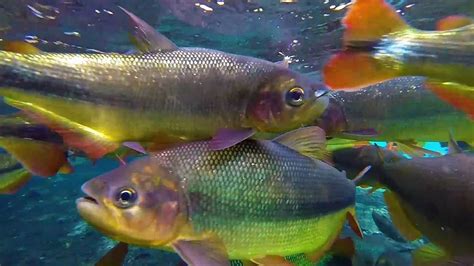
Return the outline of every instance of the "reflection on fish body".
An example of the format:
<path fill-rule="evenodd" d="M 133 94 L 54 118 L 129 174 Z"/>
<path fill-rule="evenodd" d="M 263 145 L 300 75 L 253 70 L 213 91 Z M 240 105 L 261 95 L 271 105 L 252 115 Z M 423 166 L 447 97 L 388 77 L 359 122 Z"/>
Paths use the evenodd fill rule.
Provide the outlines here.
<path fill-rule="evenodd" d="M 140 41 L 157 40 L 165 43 L 145 43 L 154 47 L 146 49 L 157 52 L 125 55 L 117 54 L 63 54 L 49 53 L 23 54 L 6 51 L 0 52 L 0 93 L 8 103 L 24 111 L 37 121 L 49 125 L 64 137 L 65 141 L 79 149 L 85 149 L 90 157 L 97 158 L 114 149 L 124 141 L 150 142 L 161 145 L 185 141 L 209 139 L 223 128 L 239 131 L 248 130 L 259 132 L 283 132 L 307 124 L 324 110 L 327 103 L 319 100 L 315 93 L 323 86 L 311 82 L 301 75 L 278 64 L 259 59 L 200 48 L 175 48 L 165 37 L 153 38 L 150 27 L 131 13 L 127 12 L 133 23 L 146 30 L 139 32 L 148 36 L 138 36 Z"/>
<path fill-rule="evenodd" d="M 424 78 L 404 77 L 374 85 L 355 92 L 337 91 L 330 94 L 332 99 L 324 114 L 314 124 L 324 128 L 330 136 L 337 137 L 369 140 L 390 141 L 394 142 L 401 141 L 415 141 L 419 142 L 436 141 L 445 142 L 449 137 L 448 132 L 453 132 L 457 139 L 474 145 L 474 123 L 467 115 L 441 100 L 425 87 Z M 363 131 L 371 128 L 377 135 L 365 136 L 361 134 L 351 135 L 346 133 Z"/>
<path fill-rule="evenodd" d="M 309 130 L 305 138 L 293 133 L 275 141 L 245 141 L 225 150 L 211 152 L 208 142 L 195 142 L 153 154 L 93 179 L 82 185 L 87 196 L 78 200 L 77 207 L 82 217 L 98 229 L 116 240 L 143 246 L 175 249 L 189 264 L 212 258 L 221 258 L 219 262 L 227 264 L 228 259 L 256 260 L 275 259 L 284 256 L 302 253 L 315 253 L 319 259 L 336 239 L 348 215 L 354 212 L 355 188 L 353 183 L 342 173 L 325 163 L 302 155 L 293 149 L 302 144 L 295 142 L 314 137 L 315 131 Z M 316 147 L 313 142 L 306 147 Z M 324 136 L 318 143 L 324 143 Z"/>

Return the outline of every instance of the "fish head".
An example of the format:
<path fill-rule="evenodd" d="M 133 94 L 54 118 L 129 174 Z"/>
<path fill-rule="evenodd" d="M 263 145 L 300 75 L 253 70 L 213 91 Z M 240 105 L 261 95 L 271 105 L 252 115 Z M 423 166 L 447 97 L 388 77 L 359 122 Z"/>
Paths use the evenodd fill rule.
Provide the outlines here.
<path fill-rule="evenodd" d="M 261 132 L 266 132 L 279 133 L 298 128 L 302 126 L 309 125 L 324 112 L 329 103 L 329 97 L 326 96 L 327 90 L 324 85 L 310 80 L 306 77 L 290 70 L 282 68 L 272 73 L 268 79 L 260 85 L 258 90 L 253 94 L 246 111 L 246 117 L 251 127 Z"/>
<path fill-rule="evenodd" d="M 183 217 L 179 199 L 179 182 L 166 167 L 162 167 L 151 157 L 145 157 L 92 179 L 82 185 L 82 189 L 86 196 L 78 199 L 76 203 L 79 214 L 90 224 L 103 233 L 116 240 L 127 243 L 146 246 L 162 246 L 172 241 L 176 236 Z"/>

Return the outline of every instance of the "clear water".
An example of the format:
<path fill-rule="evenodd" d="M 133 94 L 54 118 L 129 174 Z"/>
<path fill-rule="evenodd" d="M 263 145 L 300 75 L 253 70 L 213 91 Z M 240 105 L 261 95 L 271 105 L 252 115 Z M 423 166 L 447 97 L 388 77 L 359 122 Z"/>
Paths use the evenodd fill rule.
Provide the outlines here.
<path fill-rule="evenodd" d="M 154 26 L 178 45 L 209 48 L 276 61 L 282 60 L 283 55 L 292 57 L 291 68 L 319 79 L 319 71 L 330 54 L 340 49 L 342 30 L 340 24 L 348 0 L 301 0 L 293 4 L 281 4 L 276 0 L 255 1 L 251 4 L 239 0 L 229 1 L 229 6 L 221 7 L 215 1 L 159 0 L 98 0 L 94 1 L 80 0 L 2 0 L 0 4 L 0 38 L 8 40 L 28 40 L 46 51 L 89 53 L 97 50 L 107 52 L 126 52 L 132 49 L 127 33 L 127 20 L 116 6 L 123 6 Z M 13 265 L 92 265 L 115 243 L 89 227 L 78 215 L 75 206 L 75 199 L 81 196 L 80 186 L 87 180 L 119 165 L 115 160 L 104 159 L 94 164 L 88 162 L 77 164 L 75 172 L 69 175 L 59 174 L 53 178 L 45 179 L 37 177 L 15 195 L 0 195 L 0 266 Z M 379 191 L 369 196 L 367 191 L 360 189 L 357 195 L 357 211 L 366 239 L 357 242 L 357 253 L 354 265 L 373 265 L 380 254 L 396 250 L 391 256 L 396 263 L 409 263 L 408 251 L 421 243 L 397 243 L 382 234 L 372 221 L 372 211 L 387 214 L 382 195 Z M 463 14 L 474 17 L 474 2 L 470 0 L 391 0 L 401 13 L 413 26 L 423 29 L 433 29 L 436 20 L 452 14 Z M 180 261 L 176 255 L 162 251 L 133 247 L 125 265 L 175 265 Z M 446 152 L 446 148 L 438 143 L 428 143 L 426 148 Z M 350 265 L 347 261 L 329 260 L 328 265 Z M 196 8 L 196 2 L 214 9 L 205 13 L 202 8 Z M 11 108 L 2 105 L 2 113 L 12 112 Z"/>

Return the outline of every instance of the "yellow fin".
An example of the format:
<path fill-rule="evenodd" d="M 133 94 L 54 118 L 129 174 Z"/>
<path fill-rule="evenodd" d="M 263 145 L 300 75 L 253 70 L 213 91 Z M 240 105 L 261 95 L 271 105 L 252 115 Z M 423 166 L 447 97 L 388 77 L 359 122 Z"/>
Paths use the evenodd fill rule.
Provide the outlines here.
<path fill-rule="evenodd" d="M 387 207 L 392 219 L 393 223 L 404 237 L 408 240 L 411 241 L 415 240 L 421 237 L 422 235 L 419 230 L 415 227 L 406 215 L 399 201 L 397 196 L 391 191 L 388 190 L 384 192 L 384 197 Z"/>
<path fill-rule="evenodd" d="M 326 148 L 326 135 L 323 129 L 313 126 L 309 127 L 297 129 L 284 134 L 277 137 L 273 140 L 294 150 L 304 155 L 314 159 L 321 160 L 326 162 L 331 163 L 331 156 L 330 152 Z"/>
<path fill-rule="evenodd" d="M 413 252 L 412 253 L 413 264 L 414 266 L 418 266 L 439 265 L 439 262 L 440 263 L 448 261 L 450 258 L 449 254 L 447 253 L 443 250 L 435 245 L 431 243 L 420 247 Z"/>
<path fill-rule="evenodd" d="M 1 45 L 0 49 L 4 51 L 14 52 L 18 53 L 27 54 L 36 54 L 41 52 L 41 50 L 30 44 L 22 41 L 5 41 L 1 43 Z"/>
<path fill-rule="evenodd" d="M 411 141 L 397 141 L 398 148 L 403 152 L 411 156 L 412 157 L 422 157 L 426 154 L 434 156 L 441 156 L 441 154 L 437 152 L 429 150 L 419 146 L 415 142 Z"/>
<path fill-rule="evenodd" d="M 33 174 L 44 177 L 54 176 L 58 171 L 62 167 L 67 163 L 66 152 L 62 146 L 41 141 L 37 141 L 28 139 L 22 139 L 11 137 L 0 137 L 0 146 L 3 148 L 14 157 L 27 169 Z"/>

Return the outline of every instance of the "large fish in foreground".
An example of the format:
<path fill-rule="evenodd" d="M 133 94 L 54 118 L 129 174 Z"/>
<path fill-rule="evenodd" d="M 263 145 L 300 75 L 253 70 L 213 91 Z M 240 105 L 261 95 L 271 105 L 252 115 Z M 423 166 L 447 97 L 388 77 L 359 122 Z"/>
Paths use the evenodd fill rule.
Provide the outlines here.
<path fill-rule="evenodd" d="M 428 78 L 428 87 L 440 97 L 473 117 L 474 116 L 474 21 L 468 18 L 461 19 L 457 16 L 448 17 L 438 24 L 439 31 L 422 31 L 410 27 L 396 11 L 393 7 L 381 0 L 355 0 L 352 5 L 343 22 L 346 29 L 344 36 L 345 51 L 332 57 L 324 69 L 324 80 L 331 88 L 348 90 L 357 89 L 386 80 L 401 76 L 424 76 Z"/>
<path fill-rule="evenodd" d="M 453 152 L 444 156 L 432 158 L 415 158 L 410 160 L 373 146 L 346 151 L 333 158 L 340 165 L 345 165 L 350 169 L 356 167 L 362 168 L 368 165 L 372 166 L 370 173 L 359 180 L 358 184 L 368 184 L 378 182 L 388 189 L 385 193 L 385 200 L 394 223 L 406 239 L 411 241 L 425 236 L 432 242 L 414 251 L 413 256 L 415 265 L 445 265 L 448 260 L 457 265 L 469 265 L 464 263 L 469 260 L 471 266 L 474 261 L 474 154 L 462 153 L 453 140 L 449 146 Z M 358 165 L 353 161 L 360 161 Z M 375 176 L 376 180 L 369 180 Z"/>
<path fill-rule="evenodd" d="M 38 52 L 24 44 L 6 43 L 3 48 L 10 51 L 0 51 L 0 95 L 5 97 L 7 103 L 22 110 L 34 120 L 47 125 L 60 134 L 70 147 L 82 150 L 92 159 L 99 158 L 125 142 L 149 142 L 159 145 L 164 145 L 187 141 L 213 139 L 211 145 L 213 149 L 223 149 L 261 132 L 284 132 L 308 124 L 322 113 L 327 103 L 327 99 L 318 97 L 324 92 L 324 87 L 289 69 L 283 64 L 201 48 L 179 48 L 140 19 L 129 12 L 125 11 L 135 27 L 135 40 L 141 52 L 127 55 L 111 53 L 107 54 L 67 54 Z"/>
<path fill-rule="evenodd" d="M 341 172 L 314 157 L 324 158 L 325 133 L 320 129 L 310 127 L 285 134 L 272 141 L 244 141 L 228 149 L 217 151 L 210 150 L 210 142 L 197 142 L 186 144 L 138 159 L 127 165 L 95 178 L 84 184 L 82 189 L 86 196 L 77 200 L 77 207 L 81 216 L 100 231 L 119 241 L 142 246 L 175 250 L 189 265 L 229 265 L 228 259 L 250 260 L 268 265 L 283 263 L 282 257 L 302 253 L 311 254 L 311 258 L 317 260 L 329 249 L 338 236 L 346 220 L 350 220 L 352 228 L 362 235 L 354 219 L 355 185 Z"/>

